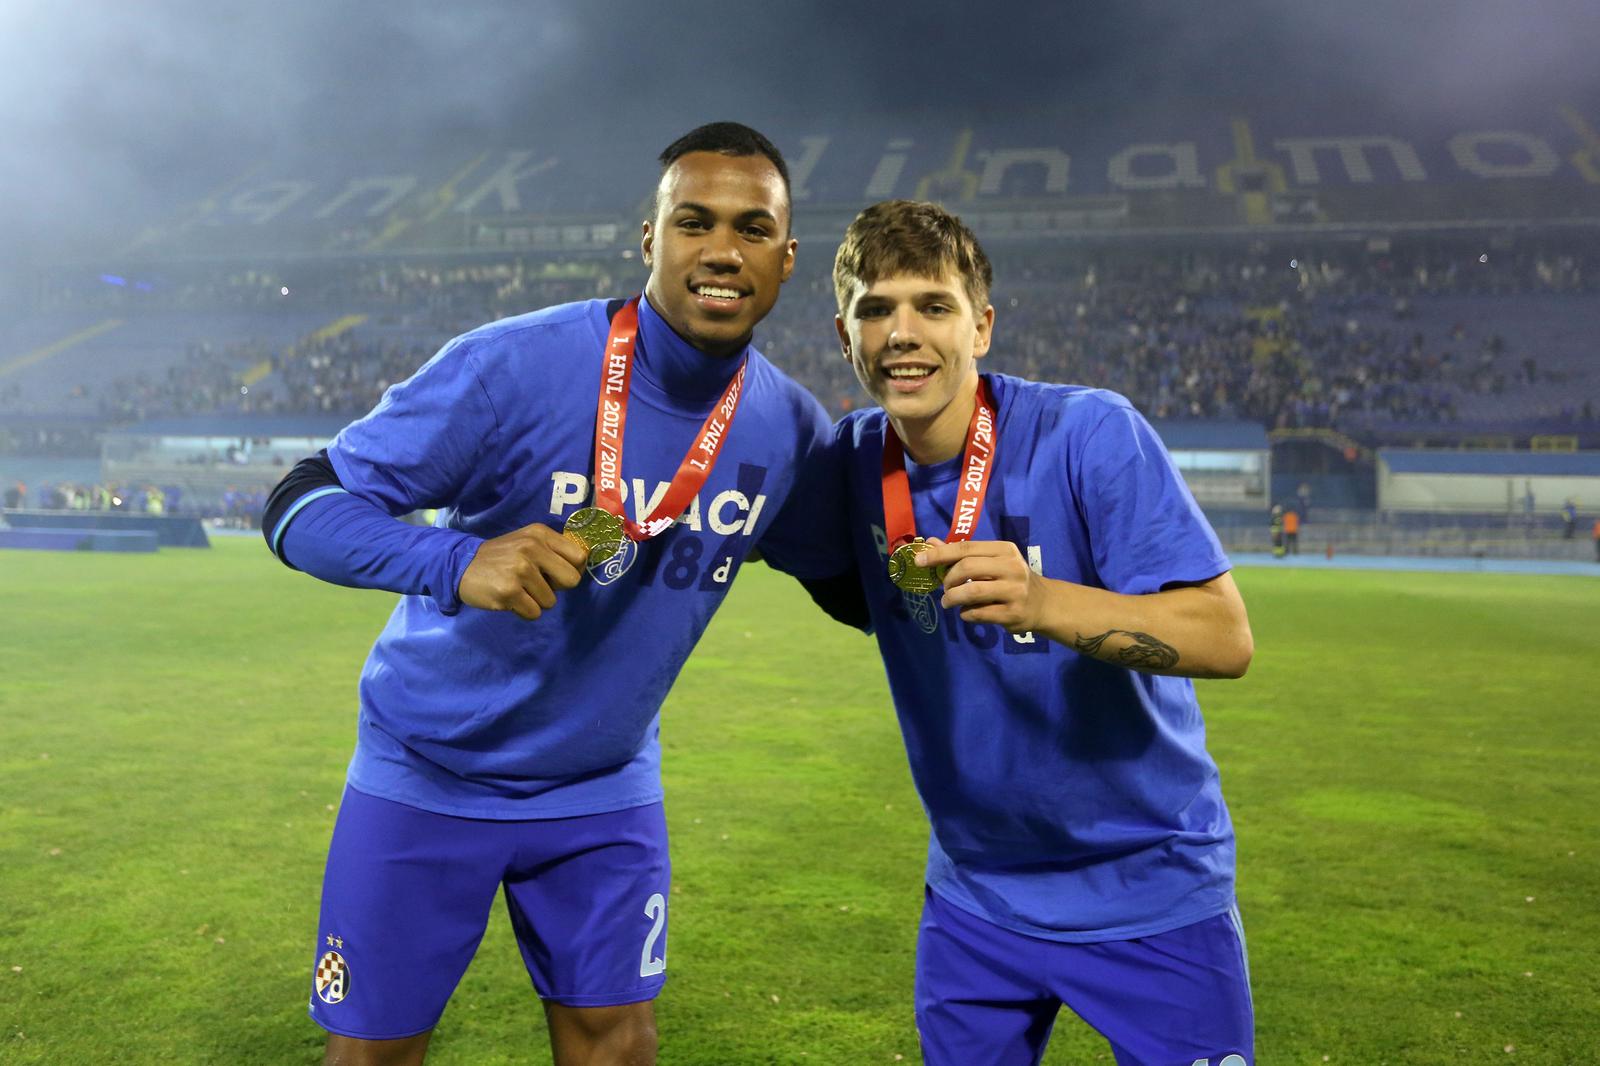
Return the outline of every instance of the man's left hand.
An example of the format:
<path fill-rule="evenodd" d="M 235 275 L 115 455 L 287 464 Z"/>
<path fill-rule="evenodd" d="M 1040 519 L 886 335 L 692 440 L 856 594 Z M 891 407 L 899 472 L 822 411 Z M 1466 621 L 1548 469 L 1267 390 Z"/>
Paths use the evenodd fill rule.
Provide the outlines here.
<path fill-rule="evenodd" d="M 1015 544 L 1007 541 L 969 541 L 946 543 L 930 537 L 925 548 L 915 557 L 917 565 L 950 567 L 943 580 L 944 590 L 941 607 L 960 607 L 962 620 L 975 624 L 988 623 L 1000 625 L 1013 634 L 1040 628 L 1046 595 L 1044 580 L 1030 568 Z"/>

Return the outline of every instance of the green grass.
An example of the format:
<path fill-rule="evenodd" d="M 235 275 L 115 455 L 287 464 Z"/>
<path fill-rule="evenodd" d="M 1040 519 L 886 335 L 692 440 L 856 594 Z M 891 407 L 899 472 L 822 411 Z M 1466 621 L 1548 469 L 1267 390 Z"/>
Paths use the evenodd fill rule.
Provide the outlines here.
<path fill-rule="evenodd" d="M 1240 839 L 1240 900 L 1251 945 L 1261 1063 L 1594 1063 L 1600 1022 L 1600 888 L 1599 657 L 1595 654 L 1600 584 L 1590 579 L 1258 570 L 1240 572 L 1258 643 L 1248 678 L 1199 686 Z M 325 586 L 275 565 L 258 541 L 220 540 L 215 549 L 136 556 L 0 551 L 0 1063 L 314 1063 L 322 1035 L 303 1015 L 322 861 L 353 736 L 356 672 L 391 598 Z M 871 642 L 821 620 L 791 583 L 755 566 L 741 579 L 670 698 L 663 721 L 674 868 L 670 979 L 658 1006 L 664 1064 L 918 1062 L 910 998 L 925 832 Z M 436 1034 L 432 1064 L 546 1063 L 541 1016 L 500 913 Z M 1064 1014 L 1047 1063 L 1111 1061 L 1100 1038 Z"/>

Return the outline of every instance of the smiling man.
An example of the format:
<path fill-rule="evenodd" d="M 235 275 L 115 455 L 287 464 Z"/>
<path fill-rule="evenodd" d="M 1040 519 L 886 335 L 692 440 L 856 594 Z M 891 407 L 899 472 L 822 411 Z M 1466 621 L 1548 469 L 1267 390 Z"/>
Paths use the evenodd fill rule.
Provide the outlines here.
<path fill-rule="evenodd" d="M 665 978 L 670 876 L 659 770 L 658 712 L 666 691 L 754 546 L 770 564 L 807 578 L 818 538 L 784 505 L 807 458 L 827 445 L 828 425 L 820 405 L 752 348 L 752 332 L 773 306 L 795 263 L 786 164 L 764 136 L 739 124 L 717 123 L 694 130 L 663 151 L 653 217 L 643 223 L 642 254 L 651 271 L 643 298 L 568 304 L 490 324 L 457 338 L 274 490 L 261 528 L 282 562 L 331 582 L 403 593 L 361 676 L 357 744 L 330 848 L 312 962 L 311 1017 L 329 1032 L 328 1063 L 419 1063 L 447 1001 L 478 946 L 495 896 L 502 888 L 525 963 L 545 1008 L 557 1064 L 653 1064 L 657 1043 L 651 1005 Z M 394 517 L 423 508 L 441 508 L 435 528 L 415 528 Z"/>
<path fill-rule="evenodd" d="M 1234 837 L 1189 677 L 1239 677 L 1253 654 L 1251 631 L 1225 555 L 1153 431 L 1125 399 L 1111 392 L 977 372 L 995 337 L 990 262 L 966 225 L 934 204 L 893 201 L 867 208 L 849 227 L 834 267 L 840 347 L 878 409 L 854 412 L 835 427 L 846 470 L 851 549 L 885 665 L 912 772 L 932 827 L 917 958 L 915 1006 L 925 1061 L 934 1066 L 1038 1063 L 1060 1005 L 1066 1004 L 1109 1039 L 1119 1063 L 1246 1066 L 1253 1053 L 1253 1020 L 1243 939 L 1234 902 Z"/>

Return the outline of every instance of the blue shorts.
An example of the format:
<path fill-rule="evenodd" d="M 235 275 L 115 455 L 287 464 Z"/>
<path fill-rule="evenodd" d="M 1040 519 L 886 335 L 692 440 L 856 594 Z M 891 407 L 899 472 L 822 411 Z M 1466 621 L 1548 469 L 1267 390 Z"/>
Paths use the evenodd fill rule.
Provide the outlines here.
<path fill-rule="evenodd" d="M 431 812 L 367 795 L 347 787 L 335 825 L 324 880 L 310 1004 L 311 1019 L 332 1033 L 363 1039 L 397 1039 L 433 1029 L 479 945 L 496 892 L 503 886 L 515 934 L 535 990 L 545 1000 L 576 1007 L 617 1005 L 655 998 L 665 980 L 666 914 L 670 877 L 665 821 L 661 803 L 608 813 L 560 819 L 516 821 L 470 819 Z"/>
<path fill-rule="evenodd" d="M 1059 1009 L 1064 1004 L 1108 1039 L 1117 1063 L 1127 1066 L 1249 1066 L 1253 1061 L 1253 1016 L 1245 942 L 1236 910 L 1155 936 L 1100 943 L 1065 943 L 1031 937 L 996 926 L 927 891 L 919 934 L 916 970 L 915 1010 L 924 1059 L 928 1066 L 967 1066 L 974 1063 L 1031 1066 L 1040 1062 Z"/>

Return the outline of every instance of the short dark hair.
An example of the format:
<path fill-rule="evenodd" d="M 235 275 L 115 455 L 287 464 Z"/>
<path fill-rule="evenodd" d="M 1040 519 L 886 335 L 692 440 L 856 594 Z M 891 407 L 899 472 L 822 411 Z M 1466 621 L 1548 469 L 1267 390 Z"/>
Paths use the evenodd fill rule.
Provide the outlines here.
<path fill-rule="evenodd" d="M 737 122 L 720 121 L 699 126 L 680 137 L 665 148 L 658 157 L 662 174 L 683 156 L 695 152 L 712 152 L 734 157 L 763 156 L 771 162 L 781 177 L 792 217 L 792 195 L 787 165 L 781 153 L 769 139 L 752 128 Z M 657 193 L 652 194 L 652 216 L 659 210 L 659 183 Z"/>
<path fill-rule="evenodd" d="M 976 313 L 988 305 L 993 280 L 992 265 L 974 234 L 958 217 L 932 202 L 892 200 L 870 205 L 852 221 L 837 252 L 832 277 L 841 316 L 847 309 L 849 294 L 857 281 L 869 285 L 882 278 L 902 274 L 936 277 L 952 267 L 959 276 Z"/>

